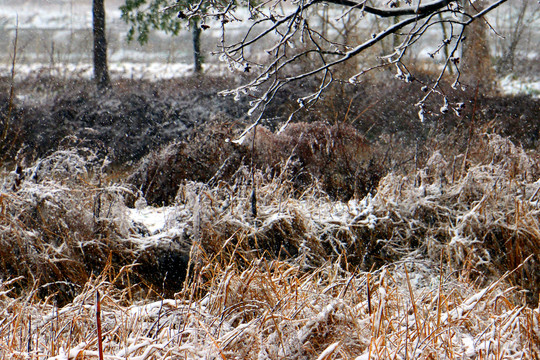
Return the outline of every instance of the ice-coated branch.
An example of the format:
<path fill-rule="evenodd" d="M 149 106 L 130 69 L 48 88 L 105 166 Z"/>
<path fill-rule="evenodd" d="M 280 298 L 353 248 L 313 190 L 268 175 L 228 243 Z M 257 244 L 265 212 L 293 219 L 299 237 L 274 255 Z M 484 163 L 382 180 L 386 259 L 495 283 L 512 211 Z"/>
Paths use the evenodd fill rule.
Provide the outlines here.
<path fill-rule="evenodd" d="M 316 50 L 308 50 L 295 55 L 288 59 L 284 57 L 272 63 L 257 77 L 247 84 L 232 91 L 224 92 L 224 94 L 236 93 L 250 89 L 259 87 L 272 79 L 271 83 L 264 95 L 259 97 L 257 101 L 253 102 L 252 112 L 261 105 L 266 104 L 273 100 L 275 93 L 286 84 L 301 80 L 321 73 L 325 73 L 325 78 L 330 75 L 329 82 L 322 82 L 326 85 L 320 87 L 312 94 L 298 99 L 300 106 L 308 106 L 317 100 L 333 80 L 331 76 L 332 70 L 336 66 L 349 60 L 393 34 L 407 26 L 417 23 L 424 18 L 429 17 L 432 13 L 427 13 L 404 19 L 397 23 L 390 26 L 379 33 L 372 36 L 372 38 L 346 52 L 330 52 L 326 53 L 319 45 L 312 41 L 316 46 Z M 330 61 L 322 60 L 322 65 L 314 69 L 295 75 L 283 77 L 277 76 L 286 66 L 291 65 L 296 62 L 299 58 L 305 57 L 311 52 L 315 52 L 321 55 L 327 54 L 339 57 Z M 275 51 L 284 45 L 286 38 L 284 35 L 273 49 Z M 290 37 L 290 32 L 286 35 Z"/>
<path fill-rule="evenodd" d="M 264 0 L 255 2 L 251 0 L 152 0 L 152 3 L 167 4 L 161 8 L 164 14 L 176 10 L 180 19 L 198 18 L 207 27 L 221 27 L 221 41 L 216 51 L 232 70 L 254 73 L 252 77 L 239 87 L 221 93 L 239 98 L 242 94 L 252 98 L 250 114 L 258 117 L 265 116 L 262 112 L 284 86 L 310 78 L 315 78 L 319 85 L 312 88 L 309 93 L 304 92 L 296 96 L 300 107 L 308 107 L 316 103 L 330 85 L 337 80 L 355 83 L 366 71 L 390 65 L 397 69 L 397 78 L 409 82 L 416 81 L 422 84 L 426 94 L 417 104 L 421 107 L 427 98 L 433 94 L 440 96 L 444 102 L 443 110 L 447 109 L 448 100 L 440 86 L 449 68 L 455 69 L 455 84 L 459 84 L 460 73 L 458 52 L 461 47 L 464 29 L 476 20 L 485 21 L 484 16 L 509 0 L 488 0 L 490 4 L 481 11 L 462 6 L 461 0 L 420 0 L 401 2 L 380 1 L 381 5 L 365 0 L 280 0 Z M 406 55 L 435 25 L 448 24 L 451 30 L 429 55 L 434 58 L 437 53 L 441 58 L 441 69 L 432 81 L 420 82 L 412 73 L 415 68 L 407 65 Z M 371 37 L 363 32 L 366 28 L 361 23 L 370 19 L 391 19 Z M 369 55 L 379 63 L 372 61 L 357 64 L 350 61 L 379 44 L 383 44 L 383 53 Z M 321 9 L 321 5 L 330 7 L 325 11 L 326 17 L 312 15 Z M 383 41 L 393 35 L 394 40 L 389 51 Z M 354 18 L 355 25 L 346 29 L 346 22 Z M 351 37 L 345 35 L 350 29 L 356 34 Z M 341 76 L 337 69 L 346 69 Z M 444 48 L 444 55 L 439 51 Z"/>
<path fill-rule="evenodd" d="M 388 61 L 359 72 L 349 80 L 354 83 L 362 74 L 372 69 L 384 66 L 395 65 L 398 70 L 397 77 L 408 82 L 415 80 L 404 62 L 404 56 L 412 46 L 420 40 L 433 26 L 447 23 L 451 25 L 452 32 L 431 55 L 433 57 L 442 47 L 451 46 L 451 52 L 445 55 L 440 73 L 431 84 L 423 84 L 428 94 L 416 104 L 422 107 L 425 100 L 433 93 L 440 95 L 445 102 L 440 111 L 447 111 L 449 105 L 445 94 L 438 88 L 449 67 L 455 67 L 457 76 L 454 83 L 459 84 L 459 59 L 456 55 L 462 42 L 464 29 L 474 21 L 479 19 L 508 0 L 498 0 L 478 13 L 467 13 L 456 0 L 438 0 L 425 3 L 419 1 L 414 5 L 387 9 L 370 6 L 364 0 L 301 0 L 296 3 L 294 8 L 279 16 L 272 12 L 264 14 L 259 7 L 258 16 L 262 16 L 249 29 L 243 40 L 224 48 L 227 59 L 237 64 L 249 64 L 256 67 L 258 76 L 236 89 L 223 93 L 232 94 L 248 93 L 257 98 L 252 103 L 251 113 L 266 107 L 273 99 L 278 90 L 288 84 L 312 77 L 322 77 L 321 85 L 310 94 L 297 97 L 300 107 L 308 107 L 317 101 L 324 91 L 335 80 L 334 69 L 363 53 L 392 35 L 402 38 L 393 51 L 380 59 Z M 348 8 L 346 15 L 357 10 L 361 15 L 369 14 L 382 18 L 395 18 L 394 22 L 365 41 L 357 45 L 339 42 L 330 38 L 313 27 L 308 20 L 309 14 L 308 9 L 322 3 Z M 271 47 L 266 50 L 269 59 L 260 65 L 245 54 L 244 49 L 262 42 L 266 39 L 274 39 Z M 256 27 L 266 22 L 270 25 L 256 33 Z M 301 43 L 297 49 L 292 44 L 296 41 Z M 344 15 L 334 21 L 341 21 Z M 281 0 L 274 0 L 275 5 Z M 336 30 L 336 23 L 331 26 Z M 296 66 L 302 62 L 302 67 Z"/>
<path fill-rule="evenodd" d="M 420 5 L 416 6 L 407 7 L 391 9 L 385 9 L 373 7 L 365 5 L 366 0 L 360 2 L 349 0 L 319 0 L 316 2 L 323 2 L 332 4 L 358 8 L 365 12 L 381 17 L 396 17 L 410 15 L 416 15 L 431 14 L 443 8 L 452 2 L 456 2 L 456 0 L 439 0 L 424 5 Z"/>

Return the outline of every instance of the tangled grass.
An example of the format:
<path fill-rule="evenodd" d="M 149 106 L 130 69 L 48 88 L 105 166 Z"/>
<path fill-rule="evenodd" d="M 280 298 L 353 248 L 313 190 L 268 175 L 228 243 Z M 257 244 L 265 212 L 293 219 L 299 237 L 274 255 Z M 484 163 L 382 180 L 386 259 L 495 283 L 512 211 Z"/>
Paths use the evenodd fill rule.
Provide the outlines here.
<path fill-rule="evenodd" d="M 328 263 L 312 272 L 304 272 L 300 266 L 281 261 L 255 261 L 243 270 L 234 264 L 225 268 L 215 265 L 212 270 L 216 275 L 204 285 L 209 287 L 207 294 L 200 298 L 195 294 L 200 283 L 171 299 L 133 301 L 129 286 L 120 291 L 116 285 L 127 270 L 114 276 L 106 269 L 100 276 L 90 279 L 78 296 L 66 306 L 59 308 L 47 301 L 39 301 L 32 295 L 20 298 L 9 297 L 9 289 L 17 279 L 1 284 L 2 320 L 0 324 L 1 352 L 5 359 L 47 358 L 60 360 L 95 358 L 99 356 L 96 319 L 96 291 L 104 294 L 100 303 L 104 359 L 205 359 L 210 358 L 233 359 L 390 359 L 394 358 L 437 359 L 537 359 L 539 354 L 539 310 L 516 305 L 512 301 L 515 290 L 504 285 L 504 276 L 481 290 L 472 284 L 454 280 L 451 274 L 446 274 L 428 261 L 408 259 L 375 272 L 359 273 L 344 271 L 338 264 Z"/>
<path fill-rule="evenodd" d="M 243 175 L 237 171 L 246 166 L 263 172 L 267 178 L 287 179 L 299 192 L 303 192 L 315 182 L 319 182 L 320 188 L 334 199 L 347 200 L 353 197 L 362 197 L 375 189 L 379 180 L 384 173 L 384 167 L 380 162 L 373 159 L 373 153 L 367 140 L 352 126 L 346 123 L 332 125 L 321 122 L 299 122 L 290 124 L 281 132 L 275 133 L 262 126 L 257 126 L 238 141 L 233 141 L 243 129 L 240 124 L 226 121 L 208 122 L 186 140 L 172 143 L 158 151 L 152 152 L 141 161 L 129 179 L 130 183 L 142 191 L 148 203 L 156 205 L 172 204 L 180 186 L 186 179 L 215 185 L 219 181 L 234 182 Z"/>
<path fill-rule="evenodd" d="M 100 302 L 104 358 L 113 359 L 177 359 L 188 358 L 255 359 L 538 359 L 540 355 L 539 271 L 540 251 L 540 174 L 538 154 L 528 153 L 503 137 L 485 134 L 463 154 L 453 155 L 436 150 L 424 166 L 409 174 L 390 173 L 380 181 L 376 193 L 346 202 L 334 201 L 315 183 L 300 195 L 285 174 L 270 179 L 261 171 L 252 176 L 246 168 L 239 168 L 230 181 L 209 183 L 183 182 L 161 228 L 151 231 L 148 224 L 135 221 L 126 203 L 134 202 L 141 209 L 149 210 L 136 190 L 109 182 L 102 163 L 93 163 L 92 155 L 71 151 L 56 153 L 28 168 L 5 175 L 0 207 L 0 228 L 2 251 L 0 294 L 0 353 L 5 359 L 50 358 L 61 360 L 99 357 L 96 312 L 96 291 L 103 295 Z M 69 284 L 71 295 L 59 284 Z"/>

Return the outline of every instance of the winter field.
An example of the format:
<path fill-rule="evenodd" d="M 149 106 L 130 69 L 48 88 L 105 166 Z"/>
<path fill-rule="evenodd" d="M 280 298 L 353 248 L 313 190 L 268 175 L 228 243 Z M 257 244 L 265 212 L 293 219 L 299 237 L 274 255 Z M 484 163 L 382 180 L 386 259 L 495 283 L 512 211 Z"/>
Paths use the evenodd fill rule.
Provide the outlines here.
<path fill-rule="evenodd" d="M 241 142 L 233 142 L 252 121 L 246 114 L 250 99 L 233 100 L 216 94 L 243 81 L 209 55 L 203 77 L 192 76 L 189 34 L 173 39 L 155 32 L 148 48 L 122 42 L 127 28 L 119 21 L 118 1 L 107 0 L 113 89 L 104 96 L 96 93 L 90 79 L 90 3 L 85 1 L 38 1 L 45 11 L 33 1 L 0 0 L 0 45 L 9 51 L 0 53 L 0 359 L 131 359 L 135 360 L 210 359 L 494 359 L 540 359 L 540 105 L 538 81 L 538 27 L 531 26 L 514 73 L 497 77 L 501 92 L 478 94 L 472 89 L 454 91 L 445 84 L 450 100 L 464 102 L 462 114 L 440 114 L 438 101 L 425 103 L 432 116 L 421 124 L 414 104 L 422 94 L 420 87 L 396 82 L 393 73 L 380 72 L 356 88 L 336 86 L 311 112 L 300 112 L 296 122 L 279 134 L 273 131 L 289 114 L 302 87 L 286 89 L 268 109 L 267 120 Z M 18 13 L 19 48 L 13 89 L 10 80 L 13 33 Z M 210 29 L 203 37 L 208 52 L 218 37 Z M 504 11 L 494 15 L 493 22 L 504 21 Z M 493 43 L 494 55 L 502 43 Z"/>

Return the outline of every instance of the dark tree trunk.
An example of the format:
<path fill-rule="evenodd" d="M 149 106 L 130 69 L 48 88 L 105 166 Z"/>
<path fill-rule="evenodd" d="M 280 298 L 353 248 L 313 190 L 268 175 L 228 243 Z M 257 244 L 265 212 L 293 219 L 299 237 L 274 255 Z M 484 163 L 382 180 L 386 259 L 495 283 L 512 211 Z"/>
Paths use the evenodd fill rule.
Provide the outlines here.
<path fill-rule="evenodd" d="M 201 29 L 199 25 L 199 21 L 195 20 L 191 21 L 192 29 L 192 36 L 194 56 L 194 73 L 202 73 L 202 65 L 203 61 L 201 53 Z"/>
<path fill-rule="evenodd" d="M 110 81 L 107 60 L 107 45 L 105 31 L 105 13 L 104 0 L 93 0 L 93 24 L 94 46 L 94 76 L 98 89 L 102 90 L 110 86 Z"/>

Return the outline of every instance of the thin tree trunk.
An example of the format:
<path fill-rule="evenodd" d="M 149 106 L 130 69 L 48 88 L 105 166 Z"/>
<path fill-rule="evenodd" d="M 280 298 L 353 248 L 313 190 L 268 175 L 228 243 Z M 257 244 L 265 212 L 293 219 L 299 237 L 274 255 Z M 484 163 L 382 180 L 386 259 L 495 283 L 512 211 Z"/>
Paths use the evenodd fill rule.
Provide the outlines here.
<path fill-rule="evenodd" d="M 450 55 L 449 46 L 449 44 L 445 41 L 449 39 L 448 34 L 445 23 L 443 17 L 441 13 L 438 14 L 442 30 L 443 40 L 445 43 L 443 48 L 444 54 L 444 59 L 448 59 Z M 450 75 L 454 74 L 453 66 L 449 66 L 448 69 Z"/>
<path fill-rule="evenodd" d="M 191 23 L 192 27 L 192 36 L 194 56 L 194 73 L 202 73 L 202 65 L 203 61 L 201 53 L 201 40 L 200 42 L 201 34 L 201 29 L 197 20 L 193 20 Z"/>
<path fill-rule="evenodd" d="M 508 47 L 504 49 L 503 54 L 501 58 L 497 67 L 498 72 L 502 74 L 506 74 L 512 72 L 514 69 L 516 51 L 522 35 L 527 25 L 525 22 L 525 18 L 527 13 L 527 9 L 529 4 L 527 0 L 525 0 L 521 6 L 517 19 L 513 24 L 513 30 L 509 37 Z"/>
<path fill-rule="evenodd" d="M 461 67 L 463 71 L 461 78 L 463 83 L 473 88 L 478 86 L 483 93 L 488 93 L 494 90 L 494 71 L 489 48 L 489 41 L 486 33 L 488 29 L 484 19 L 479 19 L 467 26 L 465 33 L 466 41 L 463 43 Z M 465 5 L 466 12 L 474 14 L 483 10 L 486 6 L 486 0 L 479 0 L 471 4 L 468 0 Z"/>
<path fill-rule="evenodd" d="M 93 24 L 94 46 L 94 76 L 98 89 L 102 90 L 110 86 L 110 80 L 107 61 L 107 46 L 105 28 L 105 13 L 104 0 L 93 0 Z"/>

